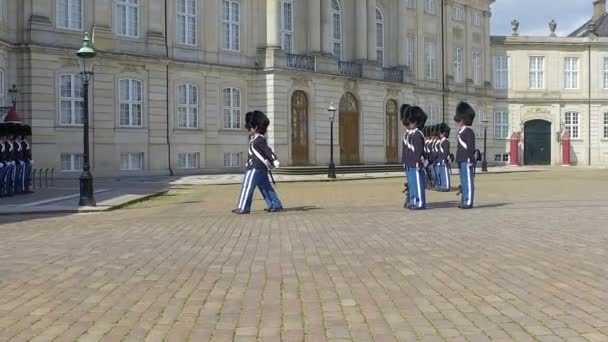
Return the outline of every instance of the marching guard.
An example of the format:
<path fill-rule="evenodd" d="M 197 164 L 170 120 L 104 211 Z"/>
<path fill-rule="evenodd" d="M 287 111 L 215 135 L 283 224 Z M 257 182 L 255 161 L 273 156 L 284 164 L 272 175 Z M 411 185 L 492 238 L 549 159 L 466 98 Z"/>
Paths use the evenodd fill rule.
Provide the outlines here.
<path fill-rule="evenodd" d="M 428 117 L 420 107 L 415 106 L 408 108 L 407 122 L 410 133 L 404 143 L 403 157 L 406 170 L 409 200 L 406 207 L 412 210 L 422 210 L 426 208 L 425 187 L 424 169 L 422 161 L 425 144 L 425 139 L 422 130 Z"/>
<path fill-rule="evenodd" d="M 439 185 L 438 190 L 441 192 L 449 192 L 451 189 L 451 182 L 449 173 L 450 157 L 450 144 L 449 140 L 450 128 L 447 124 L 443 123 L 439 125 L 439 137 L 440 137 L 438 145 L 439 154 L 438 161 L 436 166 L 437 172 L 439 176 Z"/>
<path fill-rule="evenodd" d="M 456 158 L 458 164 L 461 190 L 461 201 L 458 207 L 462 209 L 471 209 L 474 205 L 474 183 L 476 156 L 475 155 L 475 134 L 471 126 L 475 118 L 475 112 L 471 106 L 464 102 L 462 102 L 457 106 L 454 118 L 458 128 L 458 144 Z"/>

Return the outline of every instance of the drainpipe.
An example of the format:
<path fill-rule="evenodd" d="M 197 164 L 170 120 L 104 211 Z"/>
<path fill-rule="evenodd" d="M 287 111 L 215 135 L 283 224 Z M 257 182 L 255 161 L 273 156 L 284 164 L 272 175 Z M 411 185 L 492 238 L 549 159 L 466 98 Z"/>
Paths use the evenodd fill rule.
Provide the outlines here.
<path fill-rule="evenodd" d="M 589 43 L 588 48 L 588 112 L 589 114 L 588 123 L 588 166 L 592 165 L 591 164 L 591 43 Z"/>
<path fill-rule="evenodd" d="M 445 123 L 446 103 L 446 69 L 445 48 L 445 27 L 444 19 L 445 5 L 444 0 L 441 0 L 441 25 L 442 59 L 442 123 Z"/>
<path fill-rule="evenodd" d="M 169 85 L 169 54 L 168 31 L 168 0 L 165 0 L 165 36 L 164 36 L 166 52 L 166 59 L 167 57 L 166 66 L 166 135 L 168 151 L 168 167 L 170 175 L 171 176 L 175 175 L 171 167 L 171 154 L 170 131 L 170 125 L 169 114 L 170 110 L 169 105 L 169 98 L 170 94 Z"/>

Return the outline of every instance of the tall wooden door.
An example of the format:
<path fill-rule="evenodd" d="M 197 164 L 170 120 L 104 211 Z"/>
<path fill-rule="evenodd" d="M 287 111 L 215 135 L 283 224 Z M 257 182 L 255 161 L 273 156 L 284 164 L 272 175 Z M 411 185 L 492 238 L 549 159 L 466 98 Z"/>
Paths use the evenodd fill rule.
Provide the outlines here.
<path fill-rule="evenodd" d="M 339 113 L 339 129 L 340 159 L 342 165 L 359 164 L 359 114 L 357 101 L 353 95 L 347 92 L 342 98 L 340 102 Z"/>
<path fill-rule="evenodd" d="M 386 146 L 386 159 L 388 163 L 398 163 L 398 145 L 399 141 L 398 132 L 398 113 L 397 108 L 398 106 L 396 100 L 389 100 L 386 105 L 386 134 L 385 132 L 386 140 L 385 144 Z"/>
<path fill-rule="evenodd" d="M 308 126 L 308 101 L 306 93 L 302 91 L 295 91 L 292 96 L 291 101 L 291 144 L 292 152 L 291 157 L 293 165 L 307 165 L 309 162 Z"/>
<path fill-rule="evenodd" d="M 551 162 L 551 123 L 543 120 L 532 120 L 525 123 L 524 128 L 524 161 L 525 165 L 549 165 Z"/>

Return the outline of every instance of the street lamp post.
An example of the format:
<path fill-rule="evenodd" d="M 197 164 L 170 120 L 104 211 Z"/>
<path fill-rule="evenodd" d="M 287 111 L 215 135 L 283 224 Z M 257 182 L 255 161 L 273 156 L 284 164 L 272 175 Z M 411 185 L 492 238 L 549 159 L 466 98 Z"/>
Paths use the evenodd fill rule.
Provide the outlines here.
<path fill-rule="evenodd" d="M 328 178 L 336 178 L 336 174 L 334 160 L 334 156 L 333 149 L 334 151 L 333 132 L 333 125 L 335 117 L 336 110 L 337 110 L 333 103 L 333 101 L 328 108 L 328 112 L 330 113 L 329 119 L 330 121 L 330 159 L 328 171 Z"/>
<path fill-rule="evenodd" d="M 86 32 L 84 37 L 82 46 L 76 54 L 82 61 L 82 66 L 83 70 L 80 74 L 83 88 L 83 108 L 83 134 L 84 138 L 83 155 L 83 171 L 80 177 L 80 193 L 79 206 L 95 206 L 96 204 L 94 197 L 94 181 L 92 173 L 90 172 L 89 149 L 89 82 L 93 75 L 92 69 L 88 71 L 86 62 L 88 58 L 93 58 L 96 54 L 95 50 L 91 47 L 88 32 Z"/>
<path fill-rule="evenodd" d="M 486 149 L 487 151 L 487 129 L 488 121 L 489 120 L 486 119 L 482 120 L 484 131 L 484 149 L 483 153 L 482 170 L 480 171 L 485 172 L 487 172 L 488 171 L 487 166 Z"/>

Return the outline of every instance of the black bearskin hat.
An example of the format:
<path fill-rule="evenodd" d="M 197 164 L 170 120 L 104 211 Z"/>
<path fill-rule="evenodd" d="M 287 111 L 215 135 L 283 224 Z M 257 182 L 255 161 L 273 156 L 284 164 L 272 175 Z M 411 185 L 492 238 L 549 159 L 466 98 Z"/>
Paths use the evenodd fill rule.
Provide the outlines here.
<path fill-rule="evenodd" d="M 402 104 L 400 108 L 400 118 L 401 122 L 405 125 L 409 125 L 409 109 L 412 108 L 409 104 Z"/>
<path fill-rule="evenodd" d="M 32 134 L 32 130 L 31 126 L 27 125 L 25 125 L 24 128 L 24 136 L 31 136 Z"/>
<path fill-rule="evenodd" d="M 475 116 L 475 112 L 472 107 L 468 104 L 464 102 L 460 102 L 457 107 L 456 109 L 456 113 L 454 117 L 454 121 L 459 122 L 459 121 L 463 121 L 466 126 L 471 126 L 473 123 Z"/>
<path fill-rule="evenodd" d="M 6 136 L 9 137 L 14 137 L 17 133 L 17 125 L 13 123 L 7 123 L 6 126 Z"/>
<path fill-rule="evenodd" d="M 2 123 L 0 123 L 0 137 L 6 137 L 7 133 L 7 129 L 6 124 Z"/>
<path fill-rule="evenodd" d="M 447 138 L 449 138 L 450 132 L 450 127 L 445 123 L 443 123 L 439 125 L 439 133 L 444 135 Z"/>
<path fill-rule="evenodd" d="M 23 137 L 25 132 L 24 131 L 24 126 L 21 124 L 16 124 L 15 129 L 15 136 L 18 137 Z"/>
<path fill-rule="evenodd" d="M 270 123 L 270 122 L 266 115 L 263 112 L 255 110 L 257 111 L 250 112 L 246 114 L 246 128 L 248 129 L 255 128 L 258 134 L 265 134 Z"/>
<path fill-rule="evenodd" d="M 419 107 L 418 106 L 414 106 L 409 109 L 409 120 L 411 123 L 415 123 L 418 129 L 422 129 L 426 123 L 427 117 L 426 113 Z"/>

